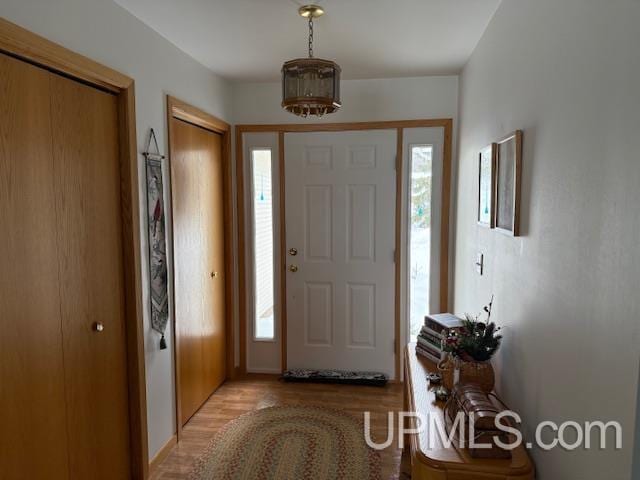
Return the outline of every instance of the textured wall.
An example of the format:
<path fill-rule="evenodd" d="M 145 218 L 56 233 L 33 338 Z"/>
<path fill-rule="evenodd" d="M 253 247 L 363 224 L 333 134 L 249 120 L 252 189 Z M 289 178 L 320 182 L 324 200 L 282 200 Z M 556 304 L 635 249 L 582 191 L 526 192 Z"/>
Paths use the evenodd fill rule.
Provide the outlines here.
<path fill-rule="evenodd" d="M 640 54 L 640 2 L 633 0 L 504 0 L 461 76 L 455 275 L 455 307 L 458 312 L 476 312 L 495 293 L 495 320 L 504 327 L 505 341 L 497 362 L 500 372 L 500 390 L 510 406 L 523 414 L 530 437 L 535 423 L 544 420 L 619 420 L 624 428 L 624 448 L 620 451 L 533 451 L 541 480 L 630 479 L 638 374 L 640 298 L 637 285 L 640 278 L 640 158 L 637 141 L 640 124 Z M 511 238 L 476 225 L 477 155 L 481 148 L 515 129 L 524 129 L 524 163 L 522 193 L 522 238 Z M 475 252 L 485 252 L 486 274 L 481 277 L 474 272 Z"/>

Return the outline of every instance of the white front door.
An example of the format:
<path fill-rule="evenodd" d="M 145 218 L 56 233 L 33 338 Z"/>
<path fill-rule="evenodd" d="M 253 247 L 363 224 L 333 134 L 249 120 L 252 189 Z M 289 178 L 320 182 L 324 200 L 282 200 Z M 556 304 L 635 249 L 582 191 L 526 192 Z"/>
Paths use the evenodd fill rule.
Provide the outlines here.
<path fill-rule="evenodd" d="M 396 174 L 395 170 L 397 141 L 396 130 L 318 133 L 285 133 L 286 235 L 287 289 L 287 365 L 290 369 L 301 368 L 379 371 L 394 377 L 395 238 Z"/>

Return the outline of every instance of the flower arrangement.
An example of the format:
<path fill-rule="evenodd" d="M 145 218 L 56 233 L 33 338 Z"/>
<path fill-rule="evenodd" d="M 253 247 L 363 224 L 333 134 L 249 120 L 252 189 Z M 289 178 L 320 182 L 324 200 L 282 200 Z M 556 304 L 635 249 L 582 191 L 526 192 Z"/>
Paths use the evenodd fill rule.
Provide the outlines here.
<path fill-rule="evenodd" d="M 483 307 L 483 311 L 475 316 L 466 313 L 461 329 L 450 330 L 443 342 L 443 350 L 464 361 L 471 362 L 484 362 L 490 360 L 501 345 L 502 335 L 498 334 L 502 327 L 497 327 L 495 323 L 491 321 L 491 313 L 493 301 L 493 296 L 488 305 Z M 486 319 L 481 322 L 481 317 L 486 313 Z"/>

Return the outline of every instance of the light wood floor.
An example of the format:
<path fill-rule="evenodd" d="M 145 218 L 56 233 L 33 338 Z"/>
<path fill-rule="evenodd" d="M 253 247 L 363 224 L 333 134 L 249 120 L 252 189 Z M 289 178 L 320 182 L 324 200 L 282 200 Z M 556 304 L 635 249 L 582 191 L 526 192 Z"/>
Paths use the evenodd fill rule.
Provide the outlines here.
<path fill-rule="evenodd" d="M 217 391 L 202 407 L 183 429 L 180 443 L 175 446 L 164 462 L 160 464 L 152 476 L 152 480 L 167 479 L 183 479 L 205 447 L 220 427 L 237 417 L 251 410 L 278 405 L 317 405 L 346 410 L 358 418 L 363 418 L 363 411 L 370 411 L 372 416 L 372 435 L 374 440 L 381 443 L 387 438 L 387 411 L 399 412 L 402 408 L 402 386 L 398 384 L 385 387 L 284 383 L 272 377 L 253 376 L 244 380 L 226 382 Z M 397 432 L 395 432 L 393 444 L 382 452 L 382 479 L 398 479 L 401 459 L 402 455 L 397 442 Z M 397 428 L 397 416 L 393 417 Z"/>

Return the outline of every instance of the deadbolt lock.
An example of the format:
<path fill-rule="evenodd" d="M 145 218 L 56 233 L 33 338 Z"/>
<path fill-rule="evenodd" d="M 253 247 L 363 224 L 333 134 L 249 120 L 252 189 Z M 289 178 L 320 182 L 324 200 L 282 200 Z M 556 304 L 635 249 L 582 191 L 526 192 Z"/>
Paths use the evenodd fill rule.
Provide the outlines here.
<path fill-rule="evenodd" d="M 296 248 L 290 248 L 288 252 L 290 256 L 296 256 L 298 252 Z"/>

